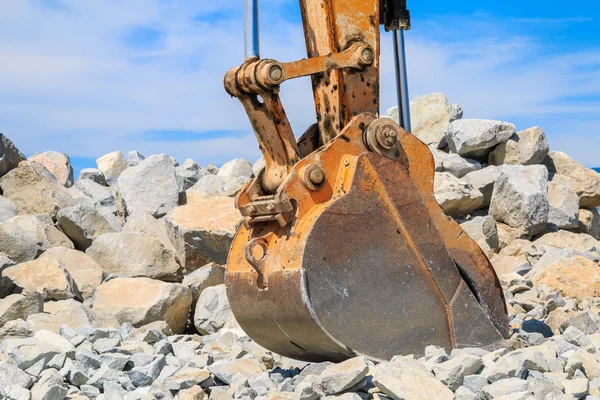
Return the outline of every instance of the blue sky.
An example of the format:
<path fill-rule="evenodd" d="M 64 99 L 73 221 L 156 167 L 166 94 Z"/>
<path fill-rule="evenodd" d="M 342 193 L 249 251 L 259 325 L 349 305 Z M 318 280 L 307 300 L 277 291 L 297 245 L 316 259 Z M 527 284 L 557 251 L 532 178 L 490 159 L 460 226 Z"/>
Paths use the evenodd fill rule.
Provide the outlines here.
<path fill-rule="evenodd" d="M 0 0 L 0 128 L 26 155 L 51 149 L 68 153 L 77 167 L 93 166 L 96 158 L 113 150 L 138 150 L 146 155 L 165 152 L 182 161 L 189 157 L 204 165 L 212 162 L 218 164 L 239 156 L 254 160 L 260 155 L 244 111 L 222 88 L 222 77 L 229 68 L 243 61 L 242 0 L 25 0 Z M 565 151 L 585 165 L 600 167 L 600 4 L 589 1 L 558 2 L 548 1 L 472 1 L 408 0 L 413 17 L 413 30 L 407 34 L 409 73 L 411 97 L 441 91 L 465 109 L 465 118 L 493 118 L 515 122 L 520 130 L 539 124 L 547 133 L 552 149 Z M 261 0 L 262 55 L 286 61 L 306 57 L 297 0 Z M 281 96 L 295 131 L 300 134 L 315 118 L 308 79 L 285 83 Z M 382 35 L 382 107 L 384 111 L 395 102 L 391 37 Z"/>

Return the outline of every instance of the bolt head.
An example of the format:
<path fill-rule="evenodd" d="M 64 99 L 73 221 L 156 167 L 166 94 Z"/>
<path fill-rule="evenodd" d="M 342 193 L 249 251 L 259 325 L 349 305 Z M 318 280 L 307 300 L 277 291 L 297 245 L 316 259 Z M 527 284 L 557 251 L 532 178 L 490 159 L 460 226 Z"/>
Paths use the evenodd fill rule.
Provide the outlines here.
<path fill-rule="evenodd" d="M 309 178 L 311 182 L 315 185 L 319 185 L 322 184 L 325 179 L 324 171 L 320 168 L 314 168 L 310 173 Z"/>
<path fill-rule="evenodd" d="M 372 49 L 370 48 L 364 48 L 361 53 L 361 57 L 364 62 L 369 63 L 373 61 L 374 57 L 374 53 Z"/>
<path fill-rule="evenodd" d="M 396 144 L 398 140 L 398 135 L 396 131 L 393 127 L 389 126 L 382 126 L 378 131 L 376 136 L 377 142 L 379 146 L 387 150 L 393 148 Z"/>
<path fill-rule="evenodd" d="M 280 65 L 272 65 L 269 69 L 269 75 L 270 79 L 276 82 L 279 82 L 283 77 L 283 71 Z"/>

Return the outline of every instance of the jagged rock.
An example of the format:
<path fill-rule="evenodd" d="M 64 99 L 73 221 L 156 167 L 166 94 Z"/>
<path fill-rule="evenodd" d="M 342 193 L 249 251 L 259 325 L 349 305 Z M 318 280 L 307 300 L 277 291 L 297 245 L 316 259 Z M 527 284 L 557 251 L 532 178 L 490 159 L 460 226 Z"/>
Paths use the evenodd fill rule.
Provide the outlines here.
<path fill-rule="evenodd" d="M 548 189 L 549 212 L 548 221 L 549 225 L 556 229 L 573 229 L 578 227 L 579 223 L 579 197 L 576 192 L 564 186 L 558 184 L 550 181 Z"/>
<path fill-rule="evenodd" d="M 251 178 L 253 175 L 252 165 L 249 162 L 242 158 L 238 158 L 225 163 L 219 170 L 216 176 L 226 177 Z"/>
<path fill-rule="evenodd" d="M 67 300 L 63 306 L 53 314 L 33 314 L 27 320 L 28 324 L 34 332 L 45 330 L 60 333 L 61 327 L 67 326 L 74 329 L 87 328 L 118 328 L 119 324 L 112 314 L 99 310 L 91 309 L 74 300 Z"/>
<path fill-rule="evenodd" d="M 516 350 L 505 355 L 498 360 L 486 373 L 488 381 L 492 383 L 510 378 L 519 378 L 526 379 L 528 371 L 548 372 L 548 362 L 541 352 L 533 349 L 524 348 Z"/>
<path fill-rule="evenodd" d="M 584 234 L 579 234 L 564 230 L 559 231 L 546 234 L 533 242 L 537 247 L 544 246 L 551 246 L 557 248 L 563 249 L 567 247 L 570 247 L 580 253 L 600 251 L 600 241 L 599 241 L 588 235 Z"/>
<path fill-rule="evenodd" d="M 157 218 L 162 216 L 178 205 L 179 194 L 175 169 L 171 160 L 166 154 L 160 154 L 151 156 L 141 162 L 139 165 L 129 168 L 120 175 L 118 180 L 117 187 L 119 191 L 121 201 L 119 205 L 122 215 L 129 215 L 136 211 L 142 210 L 148 212 Z"/>
<path fill-rule="evenodd" d="M 204 169 L 192 160 L 188 158 L 184 163 L 176 168 L 176 174 L 179 193 L 183 192 L 187 190 L 193 186 L 202 178 L 210 174 L 206 169 Z"/>
<path fill-rule="evenodd" d="M 436 377 L 438 379 L 452 390 L 454 391 L 463 384 L 463 380 L 465 376 L 470 375 L 477 374 L 483 366 L 483 362 L 481 358 L 470 354 L 460 354 L 447 361 L 434 365 L 432 370 Z"/>
<path fill-rule="evenodd" d="M 0 186 L 3 191 L 3 196 L 15 203 L 19 214 L 47 214 L 54 218 L 59 211 L 74 204 L 74 201 L 70 193 L 65 187 L 58 183 L 52 174 L 43 165 L 33 162 L 25 161 L 0 179 Z"/>
<path fill-rule="evenodd" d="M 43 296 L 44 300 L 60 300 L 76 298 L 82 298 L 76 284 L 70 274 L 58 260 L 50 258 L 41 258 L 36 260 L 23 263 L 7 268 L 2 272 L 3 276 L 9 278 L 18 287 L 28 293 L 39 293 Z"/>
<path fill-rule="evenodd" d="M 566 154 L 561 152 L 550 152 L 543 162 L 550 172 L 566 176 L 574 180 L 575 184 L 575 189 L 580 198 L 580 203 L 583 208 L 590 208 L 600 206 L 600 174 L 579 164 Z"/>
<path fill-rule="evenodd" d="M 549 152 L 549 145 L 542 129 L 538 127 L 533 127 L 515 134 L 507 141 L 498 145 L 489 156 L 489 164 L 494 165 L 510 164 L 513 165 L 530 165 L 541 164 Z"/>
<path fill-rule="evenodd" d="M 225 284 L 225 268 L 215 263 L 210 263 L 190 273 L 184 277 L 182 284 L 188 287 L 192 292 L 193 297 L 192 304 L 197 304 L 200 295 L 206 288 L 214 286 Z M 192 315 L 196 310 L 192 309 Z"/>
<path fill-rule="evenodd" d="M 9 362 L 5 361 L 0 361 L 0 387 L 5 388 L 11 385 L 16 385 L 25 388 L 25 389 L 30 388 L 34 381 L 32 377 L 20 369 L 15 365 Z"/>
<path fill-rule="evenodd" d="M 481 170 L 482 168 L 481 164 L 475 160 L 471 160 L 463 158 L 457 154 L 450 154 L 442 159 L 442 171 L 450 173 L 458 178 L 461 178 L 470 173 L 476 171 Z"/>
<path fill-rule="evenodd" d="M 546 267 L 558 261 L 579 255 L 577 251 L 569 247 L 561 248 L 557 248 L 552 246 L 540 245 L 544 248 L 544 253 L 536 262 L 532 258 L 533 267 L 529 273 L 528 271 L 527 277 L 532 278 L 535 274 L 546 269 Z M 539 248 L 535 244 L 532 248 Z"/>
<path fill-rule="evenodd" d="M 485 217 L 476 217 L 468 221 L 461 224 L 462 229 L 475 241 L 488 256 L 499 251 L 499 237 L 496 222 L 492 217 L 487 216 Z"/>
<path fill-rule="evenodd" d="M 93 242 L 92 246 L 87 249 L 86 254 L 96 261 L 107 275 L 113 274 L 124 277 L 145 277 L 168 281 L 180 281 L 182 277 L 182 270 L 173 253 L 167 249 L 163 243 L 156 237 L 145 233 L 121 232 L 119 233 L 110 233 L 102 235 Z"/>
<path fill-rule="evenodd" d="M 57 334 L 46 331 L 40 331 L 30 338 L 23 338 L 5 339 L 0 345 L 0 349 L 6 358 L 16 364 L 20 369 L 25 370 L 42 360 L 44 366 L 55 356 L 63 352 L 71 351 L 75 348 L 68 341 Z"/>
<path fill-rule="evenodd" d="M 139 152 L 134 150 L 128 152 L 127 161 L 127 162 L 129 166 L 133 166 L 140 165 L 138 164 L 144 160 L 145 160 L 145 156 L 144 156 Z"/>
<path fill-rule="evenodd" d="M 363 357 L 356 357 L 337 364 L 331 364 L 320 374 L 320 389 L 327 395 L 334 395 L 343 392 L 352 387 L 362 380 L 367 375 L 369 368 Z"/>
<path fill-rule="evenodd" d="M 555 262 L 536 274 L 532 279 L 535 285 L 545 284 L 555 290 L 559 290 L 566 296 L 575 298 L 581 301 L 596 297 L 600 297 L 600 270 L 597 264 L 590 260 L 581 256 L 576 256 Z"/>
<path fill-rule="evenodd" d="M 105 283 L 98 287 L 94 298 L 93 309 L 112 313 L 120 323 L 128 322 L 136 328 L 155 321 L 166 321 L 174 333 L 182 333 L 186 326 L 192 300 L 192 292 L 186 287 L 177 283 L 167 283 L 147 278 L 116 278 Z"/>
<path fill-rule="evenodd" d="M 102 268 L 90 257 L 83 252 L 62 247 L 57 247 L 45 251 L 40 257 L 40 259 L 53 259 L 59 262 L 61 266 L 67 270 L 77 286 L 78 289 L 84 299 L 92 297 L 96 289 L 102 282 L 104 278 L 104 274 Z"/>
<path fill-rule="evenodd" d="M 490 204 L 496 179 L 500 176 L 503 167 L 489 166 L 488 167 L 475 171 L 469 173 L 462 178 L 463 181 L 471 185 L 482 193 L 484 197 L 482 208 L 488 207 Z"/>
<path fill-rule="evenodd" d="M 0 195 L 0 223 L 1 223 L 17 215 L 17 207 L 15 203 L 7 199 Z"/>
<path fill-rule="evenodd" d="M 509 378 L 507 379 L 502 379 L 484 387 L 483 390 L 488 399 L 496 399 L 502 396 L 510 396 L 506 399 L 514 399 L 517 394 L 521 392 L 527 392 L 528 385 L 528 381 L 523 379 L 515 378 Z"/>
<path fill-rule="evenodd" d="M 117 214 L 116 189 L 102 185 L 91 180 L 86 179 L 84 180 L 80 180 L 76 182 L 73 188 L 78 190 L 90 199 L 109 209 L 113 214 Z"/>
<path fill-rule="evenodd" d="M 0 300 L 0 327 L 2 327 L 9 321 L 20 319 L 25 320 L 29 315 L 42 312 L 43 308 L 43 298 L 38 294 L 30 294 L 26 295 L 18 294 L 13 294 Z"/>
<path fill-rule="evenodd" d="M 446 145 L 445 135 L 449 124 L 454 121 L 461 118 L 463 113 L 459 106 L 451 104 L 443 93 L 433 93 L 415 98 L 410 102 L 410 106 L 412 129 L 412 133 L 425 143 L 432 146 L 441 148 Z M 388 115 L 398 123 L 398 107 L 388 110 Z"/>
<path fill-rule="evenodd" d="M 168 378 L 167 387 L 171 390 L 176 391 L 188 389 L 201 384 L 205 381 L 210 378 L 210 372 L 204 369 L 195 368 L 191 367 L 186 367 L 188 368 L 183 368 L 176 372 L 175 374 Z"/>
<path fill-rule="evenodd" d="M 0 298 L 3 298 L 11 294 L 14 287 L 13 281 L 6 277 L 2 277 L 2 271 L 9 267 L 16 265 L 14 262 L 3 253 L 0 253 Z"/>
<path fill-rule="evenodd" d="M 120 175 L 128 168 L 128 164 L 123 155 L 120 151 L 116 151 L 105 155 L 97 159 L 96 162 L 98 168 L 102 173 L 104 177 L 106 183 L 111 186 L 115 185 Z"/>
<path fill-rule="evenodd" d="M 247 178 L 243 177 L 227 176 L 207 175 L 198 180 L 199 181 L 186 191 L 187 202 L 190 203 L 191 199 L 198 198 L 203 198 L 217 196 L 225 196 L 230 197 L 236 195 L 246 182 Z"/>
<path fill-rule="evenodd" d="M 12 141 L 7 138 L 4 134 L 0 133 L 0 177 L 4 176 L 10 171 L 15 168 L 17 168 L 20 162 L 26 160 L 25 156 L 15 147 Z"/>
<path fill-rule="evenodd" d="M 525 275 L 532 267 L 524 255 L 516 256 L 504 255 L 500 254 L 502 255 L 497 255 L 492 258 L 491 262 L 498 276 L 501 276 L 512 273 L 516 273 L 520 275 Z"/>
<path fill-rule="evenodd" d="M 47 215 L 27 215 L 23 216 L 16 216 L 0 224 L 0 252 L 3 253 L 15 263 L 20 263 L 32 260 L 36 258 L 44 251 L 53 247 L 61 247 L 74 248 L 73 244 L 64 234 L 54 227 L 51 218 Z"/>
<path fill-rule="evenodd" d="M 379 364 L 373 371 L 373 383 L 386 395 L 395 400 L 422 400 L 426 399 L 447 400 L 453 400 L 453 392 L 435 378 L 431 372 L 418 362 L 411 360 L 405 360 L 400 362 Z"/>
<path fill-rule="evenodd" d="M 447 215 L 458 217 L 468 215 L 474 211 L 482 207 L 484 200 L 483 194 L 476 189 L 471 185 L 446 172 L 435 173 L 435 198 Z"/>
<path fill-rule="evenodd" d="M 246 376 L 246 377 L 259 374 L 263 372 L 263 370 L 258 362 L 252 359 L 238 359 L 234 360 L 227 360 L 215 362 L 208 367 L 209 371 L 218 379 L 222 382 L 228 385 L 231 384 L 235 376 L 239 374 Z"/>
<path fill-rule="evenodd" d="M 496 221 L 503 222 L 514 228 L 521 229 L 528 234 L 536 234 L 543 231 L 548 221 L 549 206 L 548 199 L 548 170 L 543 166 L 505 166 L 495 183 L 490 208 L 490 214 Z"/>
<path fill-rule="evenodd" d="M 155 237 L 170 251 L 174 254 L 177 253 L 169 237 L 164 219 L 156 219 L 150 214 L 144 211 L 133 212 L 128 218 L 127 221 L 122 230 L 123 232 L 140 233 L 144 233 Z"/>
<path fill-rule="evenodd" d="M 600 241 L 600 207 L 589 209 L 580 209 L 578 216 L 578 232 L 587 234 Z"/>
<path fill-rule="evenodd" d="M 491 151 L 493 147 L 510 139 L 516 131 L 515 125 L 508 123 L 499 121 L 475 119 L 461 119 L 450 123 L 447 130 L 446 137 L 450 150 L 462 156 L 480 157 L 485 156 Z"/>
<path fill-rule="evenodd" d="M 578 399 L 586 398 L 589 393 L 589 384 L 588 380 L 584 377 L 580 378 L 576 378 L 571 380 L 564 380 L 562 383 L 566 395 L 571 395 Z"/>
<path fill-rule="evenodd" d="M 179 400 L 202 400 L 205 398 L 205 394 L 201 387 L 199 386 L 192 386 L 191 388 L 183 390 L 178 393 L 178 396 Z"/>
<path fill-rule="evenodd" d="M 55 369 L 49 369 L 42 372 L 39 380 L 33 386 L 31 390 L 32 399 L 49 400 L 60 400 L 65 399 L 68 392 L 68 388 L 63 382 L 63 378 Z"/>
<path fill-rule="evenodd" d="M 219 285 L 206 288 L 201 294 L 196 304 L 193 321 L 196 328 L 201 334 L 206 335 L 213 334 L 220 330 L 231 316 L 231 311 L 227 297 L 225 285 Z"/>
<path fill-rule="evenodd" d="M 167 229 L 172 242 L 176 249 L 178 258 L 187 271 L 193 271 L 210 262 L 214 262 L 225 265 L 229 249 L 241 218 L 239 212 L 234 205 L 234 199 L 223 197 L 211 197 L 195 201 L 186 205 L 178 207 L 170 212 L 166 218 Z"/>
<path fill-rule="evenodd" d="M 84 251 L 92 245 L 93 240 L 106 233 L 120 232 L 122 228 L 115 216 L 107 209 L 101 206 L 95 207 L 92 202 L 83 201 L 73 206 L 62 209 L 57 215 L 57 224 L 60 228 L 72 241 L 77 249 Z"/>
<path fill-rule="evenodd" d="M 33 336 L 34 333 L 31 328 L 24 320 L 20 319 L 9 321 L 0 329 L 0 341 L 9 338 L 25 338 Z"/>
<path fill-rule="evenodd" d="M 90 180 L 101 185 L 106 186 L 106 182 L 104 178 L 104 176 L 100 170 L 96 168 L 83 168 L 85 169 L 81 169 L 78 179 L 79 180 Z"/>
<path fill-rule="evenodd" d="M 51 151 L 42 153 L 38 153 L 28 158 L 29 161 L 36 162 L 44 166 L 56 179 L 58 183 L 68 188 L 72 186 L 74 182 L 73 173 L 73 169 L 69 158 L 67 154 Z"/>
<path fill-rule="evenodd" d="M 529 240 L 533 237 L 522 230 L 515 228 L 513 228 L 505 224 L 501 223 L 496 223 L 498 233 L 499 245 L 499 249 L 504 249 L 516 240 Z"/>

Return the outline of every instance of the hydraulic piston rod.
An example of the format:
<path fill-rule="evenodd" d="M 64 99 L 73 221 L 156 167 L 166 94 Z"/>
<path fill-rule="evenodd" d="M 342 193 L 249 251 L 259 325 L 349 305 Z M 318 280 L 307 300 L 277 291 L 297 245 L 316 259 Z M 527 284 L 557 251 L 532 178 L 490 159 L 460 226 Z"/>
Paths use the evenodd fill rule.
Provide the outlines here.
<path fill-rule="evenodd" d="M 259 23 L 258 0 L 244 0 L 245 2 L 244 12 L 245 42 L 245 58 L 247 59 L 260 58 L 259 33 Z"/>

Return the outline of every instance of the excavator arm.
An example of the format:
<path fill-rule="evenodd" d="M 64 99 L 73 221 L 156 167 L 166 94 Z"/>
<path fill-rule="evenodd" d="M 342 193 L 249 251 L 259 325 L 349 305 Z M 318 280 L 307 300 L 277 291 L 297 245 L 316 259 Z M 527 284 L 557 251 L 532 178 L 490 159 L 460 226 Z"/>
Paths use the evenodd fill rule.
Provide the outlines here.
<path fill-rule="evenodd" d="M 341 360 L 361 353 L 374 359 L 388 359 L 397 354 L 420 354 L 430 343 L 450 349 L 463 346 L 486 346 L 508 336 L 508 322 L 502 289 L 486 255 L 451 218 L 446 217 L 433 197 L 434 160 L 427 146 L 411 135 L 404 49 L 404 31 L 411 27 L 405 0 L 300 0 L 308 58 L 291 63 L 259 58 L 257 0 L 246 0 L 246 61 L 228 72 L 224 81 L 227 92 L 243 103 L 265 159 L 265 168 L 240 191 L 235 203 L 244 218 L 229 253 L 226 280 L 231 308 L 243 329 L 258 343 L 285 356 L 311 361 Z M 311 76 L 317 121 L 297 141 L 279 97 L 285 81 L 303 76 Z M 394 34 L 400 125 L 387 118 L 380 118 L 379 80 L 380 24 Z"/>

